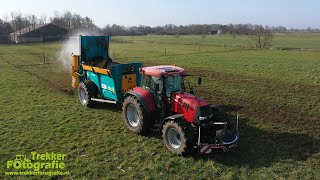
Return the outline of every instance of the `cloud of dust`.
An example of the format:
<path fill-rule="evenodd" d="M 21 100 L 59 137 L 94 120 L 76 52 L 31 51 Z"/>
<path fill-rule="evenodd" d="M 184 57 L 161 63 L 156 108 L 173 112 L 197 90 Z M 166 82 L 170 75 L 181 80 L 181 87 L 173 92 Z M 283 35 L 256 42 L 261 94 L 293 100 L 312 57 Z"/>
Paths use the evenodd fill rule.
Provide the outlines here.
<path fill-rule="evenodd" d="M 64 71 L 71 72 L 71 57 L 72 53 L 76 55 L 79 55 L 80 53 L 80 42 L 79 37 L 80 35 L 85 36 L 96 36 L 101 35 L 98 31 L 94 31 L 94 30 L 92 31 L 79 31 L 71 35 L 70 38 L 65 41 L 64 42 L 61 49 L 58 53 L 57 56 L 59 64 L 61 64 L 62 67 Z"/>

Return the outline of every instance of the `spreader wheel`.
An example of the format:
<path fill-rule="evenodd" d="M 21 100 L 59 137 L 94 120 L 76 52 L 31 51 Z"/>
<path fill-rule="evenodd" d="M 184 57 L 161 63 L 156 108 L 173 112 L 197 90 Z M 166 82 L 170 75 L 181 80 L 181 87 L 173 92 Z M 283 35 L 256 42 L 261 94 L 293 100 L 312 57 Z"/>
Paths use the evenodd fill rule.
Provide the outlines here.
<path fill-rule="evenodd" d="M 96 103 L 97 102 L 90 99 L 93 98 L 97 97 L 97 95 L 98 91 L 96 86 L 93 81 L 87 80 L 85 81 L 80 83 L 78 87 L 78 93 L 80 102 L 83 106 L 90 107 L 90 108 L 95 107 Z"/>

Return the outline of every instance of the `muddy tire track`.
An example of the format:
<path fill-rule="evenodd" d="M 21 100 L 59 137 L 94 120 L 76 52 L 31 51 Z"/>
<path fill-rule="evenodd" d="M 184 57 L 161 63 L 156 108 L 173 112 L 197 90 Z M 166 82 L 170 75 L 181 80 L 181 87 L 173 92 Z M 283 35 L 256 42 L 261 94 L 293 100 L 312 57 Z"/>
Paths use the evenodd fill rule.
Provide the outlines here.
<path fill-rule="evenodd" d="M 19 71 L 22 71 L 30 75 L 35 77 L 40 81 L 46 84 L 51 88 L 59 91 L 67 95 L 72 96 L 74 95 L 74 90 L 66 88 L 67 87 L 59 86 L 59 85 L 54 83 L 43 77 L 37 74 L 27 70 L 21 66 L 13 63 L 9 61 L 4 61 L 13 67 L 17 69 L 19 69 Z"/>

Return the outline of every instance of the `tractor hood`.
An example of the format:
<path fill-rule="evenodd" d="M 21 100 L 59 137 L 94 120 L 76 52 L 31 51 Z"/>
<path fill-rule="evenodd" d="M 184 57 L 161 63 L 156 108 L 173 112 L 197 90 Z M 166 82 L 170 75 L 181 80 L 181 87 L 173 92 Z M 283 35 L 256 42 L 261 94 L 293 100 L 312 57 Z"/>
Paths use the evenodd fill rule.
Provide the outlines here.
<path fill-rule="evenodd" d="M 208 117 L 212 115 L 212 110 L 211 112 L 210 104 L 208 103 L 204 100 L 193 95 L 184 93 L 174 93 L 172 94 L 171 103 L 171 110 L 178 114 L 183 114 L 185 119 L 189 122 L 193 123 L 191 122 L 199 123 L 199 120 L 202 118 Z"/>
<path fill-rule="evenodd" d="M 190 107 L 195 108 L 201 106 L 205 106 L 209 105 L 206 101 L 193 95 L 184 93 L 183 94 L 181 93 L 174 93 L 173 95 L 173 99 L 177 102 L 178 102 L 189 105 Z"/>

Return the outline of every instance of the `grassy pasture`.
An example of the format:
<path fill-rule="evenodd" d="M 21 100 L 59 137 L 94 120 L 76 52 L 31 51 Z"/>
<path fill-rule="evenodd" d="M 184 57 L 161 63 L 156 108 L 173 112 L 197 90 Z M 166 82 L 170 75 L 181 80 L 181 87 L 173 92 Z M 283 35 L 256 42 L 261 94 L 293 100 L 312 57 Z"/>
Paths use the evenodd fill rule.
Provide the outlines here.
<path fill-rule="evenodd" d="M 142 62 L 146 65 L 169 64 L 176 64 L 185 68 L 187 72 L 196 76 L 188 79 L 192 85 L 198 76 L 203 76 L 203 84 L 196 88 L 196 94 L 212 103 L 218 104 L 233 116 L 237 111 L 241 114 L 240 125 L 241 140 L 239 150 L 228 154 L 217 154 L 207 157 L 197 155 L 185 157 L 174 156 L 166 150 L 162 141 L 154 132 L 144 136 L 138 136 L 127 132 L 122 119 L 121 110 L 114 106 L 101 104 L 95 109 L 86 109 L 79 104 L 76 91 L 71 90 L 69 73 L 64 71 L 59 63 L 40 65 L 43 51 L 49 58 L 49 62 L 56 62 L 57 54 L 61 47 L 61 43 L 0 46 L 0 81 L 2 89 L 0 96 L 0 164 L 0 179 L 10 177 L 4 175 L 6 161 L 14 158 L 15 154 L 27 154 L 33 151 L 67 153 L 66 168 L 71 172 L 70 176 L 56 177 L 60 179 L 100 179 L 111 178 L 162 179 L 167 178 L 184 179 L 189 178 L 198 179 L 320 179 L 320 42 L 320 34 L 290 34 L 275 36 L 272 50 L 249 49 L 248 37 L 242 36 L 208 36 L 204 38 L 200 36 L 152 36 L 130 37 L 114 37 L 110 47 L 110 55 L 119 62 Z M 304 50 L 278 50 L 283 49 L 298 48 Z M 227 44 L 226 50 L 223 44 Z"/>

